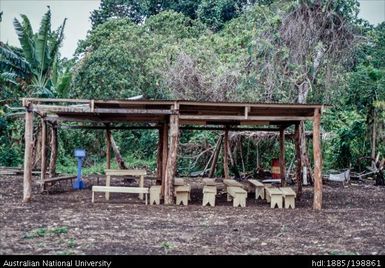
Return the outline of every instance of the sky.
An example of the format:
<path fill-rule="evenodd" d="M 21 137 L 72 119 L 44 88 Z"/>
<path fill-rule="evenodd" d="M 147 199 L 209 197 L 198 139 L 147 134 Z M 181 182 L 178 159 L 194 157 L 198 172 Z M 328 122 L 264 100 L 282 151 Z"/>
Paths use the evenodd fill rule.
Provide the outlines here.
<path fill-rule="evenodd" d="M 52 29 L 57 29 L 63 22 L 64 18 L 68 18 L 65 29 L 65 38 L 62 47 L 60 51 L 62 56 L 69 58 L 73 55 L 79 40 L 85 39 L 87 32 L 91 27 L 91 23 L 89 17 L 91 11 L 98 8 L 101 0 L 13 0 L 0 0 L 0 10 L 4 12 L 2 21 L 0 24 L 0 41 L 18 46 L 19 44 L 13 25 L 13 20 L 15 17 L 20 18 L 20 14 L 26 14 L 31 22 L 34 31 L 37 31 L 41 18 L 47 9 L 47 5 L 51 6 L 52 18 Z M 360 4 L 360 12 L 359 16 L 369 21 L 370 23 L 375 25 L 381 22 L 385 21 L 385 0 L 359 0 Z"/>

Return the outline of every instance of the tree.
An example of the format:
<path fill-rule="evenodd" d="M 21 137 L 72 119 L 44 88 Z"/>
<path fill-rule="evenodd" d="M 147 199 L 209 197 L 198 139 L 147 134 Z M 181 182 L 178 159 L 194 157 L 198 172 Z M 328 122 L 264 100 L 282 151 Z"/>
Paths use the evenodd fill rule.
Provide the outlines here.
<path fill-rule="evenodd" d="M 349 75 L 350 81 L 349 94 L 347 97 L 347 104 L 355 107 L 356 111 L 366 115 L 367 134 L 368 134 L 371 146 L 371 157 L 376 158 L 377 145 L 376 144 L 382 128 L 379 118 L 380 109 L 376 105 L 385 99 L 385 65 L 384 61 L 385 53 L 385 23 L 383 23 L 368 31 L 369 41 L 362 45 L 358 54 L 359 56 L 357 64 L 353 70 Z"/>
<path fill-rule="evenodd" d="M 275 0 L 222 0 L 218 1 L 198 0 L 177 0 L 173 1 L 157 0 L 146 0 L 142 1 L 138 0 L 102 0 L 99 9 L 93 11 L 90 17 L 93 29 L 110 19 L 123 18 L 129 19 L 135 23 L 143 23 L 146 19 L 163 11 L 174 11 L 182 14 L 192 19 L 196 19 L 198 18 L 204 23 L 208 25 L 211 29 L 216 30 L 220 29 L 224 23 L 240 15 L 243 9 L 256 3 L 265 4 L 271 4 Z"/>
<path fill-rule="evenodd" d="M 126 19 L 111 20 L 101 25 L 90 33 L 77 52 L 80 58 L 75 68 L 73 96 L 89 98 L 127 98 L 139 94 L 143 95 L 148 98 L 165 98 L 169 95 L 162 86 L 161 70 L 166 61 L 173 57 L 173 53 L 185 39 L 198 37 L 206 29 L 203 25 L 179 13 L 167 11 L 151 17 L 142 25 L 137 25 Z"/>
<path fill-rule="evenodd" d="M 48 6 L 48 10 L 43 17 L 41 21 L 39 31 L 34 34 L 30 22 L 27 16 L 21 14 L 22 22 L 15 18 L 14 25 L 21 47 L 20 53 L 16 53 L 8 46 L 2 44 L 0 50 L 0 55 L 1 75 L 7 82 L 17 84 L 21 86 L 26 95 L 33 95 L 42 97 L 54 95 L 54 85 L 52 78 L 56 72 L 57 62 L 59 53 L 59 49 L 64 37 L 63 35 L 66 19 L 60 27 L 55 31 L 51 31 L 51 12 Z"/>

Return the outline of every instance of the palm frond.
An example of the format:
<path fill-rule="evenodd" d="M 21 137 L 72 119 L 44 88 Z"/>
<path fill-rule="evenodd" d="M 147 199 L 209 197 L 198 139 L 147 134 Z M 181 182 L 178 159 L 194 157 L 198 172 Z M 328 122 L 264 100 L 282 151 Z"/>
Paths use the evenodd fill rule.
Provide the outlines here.
<path fill-rule="evenodd" d="M 25 17 L 27 16 L 23 17 L 23 24 L 21 24 L 17 18 L 14 19 L 13 24 L 21 46 L 23 50 L 23 54 L 26 59 L 32 65 L 36 65 L 35 49 L 34 49 L 32 37 L 30 35 L 30 23 L 27 17 Z"/>
<path fill-rule="evenodd" d="M 8 72 L 4 72 L 0 74 L 1 80 L 2 80 L 9 83 L 16 85 L 18 85 L 18 82 L 16 80 L 18 76 L 14 73 Z"/>
<path fill-rule="evenodd" d="M 2 66 L 0 66 L 0 71 L 6 69 L 10 70 L 11 69 L 16 69 L 26 74 L 30 73 L 31 67 L 29 63 L 22 57 L 16 54 L 12 49 L 5 45 L 0 45 L 0 64 L 2 64 Z"/>
<path fill-rule="evenodd" d="M 57 57 L 58 51 L 63 41 L 64 37 L 64 30 L 67 18 L 65 18 L 62 25 L 59 27 L 55 33 L 54 37 L 52 41 L 53 42 L 52 47 L 50 53 L 50 58 L 52 62 L 49 64 L 52 65 L 53 63 L 53 62 Z"/>
<path fill-rule="evenodd" d="M 48 50 L 48 41 L 50 33 L 51 25 L 51 12 L 49 8 L 48 9 L 48 10 L 43 17 L 41 21 L 39 30 L 36 41 L 36 55 L 39 62 L 40 67 L 40 71 L 42 74 L 46 72 L 48 68 L 49 59 L 47 58 L 49 57 Z"/>

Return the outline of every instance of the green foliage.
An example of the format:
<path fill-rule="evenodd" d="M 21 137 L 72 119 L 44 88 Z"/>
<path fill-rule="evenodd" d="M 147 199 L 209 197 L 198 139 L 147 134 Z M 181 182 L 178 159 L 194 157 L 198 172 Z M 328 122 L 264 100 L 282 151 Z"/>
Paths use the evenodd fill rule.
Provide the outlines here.
<path fill-rule="evenodd" d="M 149 99 L 179 98 L 201 100 L 292 102 L 298 101 L 299 85 L 305 82 L 310 86 L 306 102 L 332 103 L 335 107 L 326 112 L 322 123 L 327 139 L 323 142 L 324 168 L 343 168 L 356 165 L 358 157 L 370 155 L 370 130 L 376 117 L 379 151 L 385 153 L 384 116 L 385 82 L 385 22 L 375 27 L 357 18 L 358 4 L 356 0 L 247 1 L 243 0 L 198 1 L 186 0 L 168 1 L 102 0 L 100 8 L 91 13 L 92 28 L 86 39 L 80 42 L 74 59 L 61 59 L 58 51 L 63 40 L 65 22 L 55 31 L 51 31 L 51 14 L 49 9 L 43 17 L 38 30 L 35 34 L 28 18 L 24 14 L 13 22 L 22 48 L 16 48 L 0 42 L 0 165 L 11 166 L 22 165 L 23 155 L 23 124 L 8 115 L 13 112 L 6 105 L 20 105 L 19 98 L 33 95 L 71 98 L 122 99 L 140 94 Z M 73 156 L 73 150 L 78 147 L 87 149 L 84 174 L 103 173 L 105 166 L 105 137 L 102 131 L 61 129 L 59 133 L 59 151 L 58 172 L 76 174 L 76 160 Z M 128 167 L 146 167 L 154 172 L 156 165 L 157 131 L 114 131 L 113 135 Z M 202 131 L 183 131 L 180 140 L 182 150 L 177 172 L 184 175 L 203 170 L 211 154 L 206 153 L 197 161 L 193 157 L 216 143 L 219 133 Z M 279 148 L 275 139 L 257 143 L 244 139 L 242 147 L 245 170 L 255 170 L 258 149 L 260 164 L 269 170 L 272 159 L 277 157 Z M 288 164 L 294 156 L 294 145 L 288 143 L 286 157 Z M 361 33 L 359 49 L 349 50 L 357 44 L 351 33 Z M 310 15 L 313 23 L 310 27 L 306 20 Z M 189 145 L 197 145 L 198 149 L 191 151 Z M 216 175 L 223 175 L 220 164 Z M 237 158 L 238 169 L 241 169 L 241 159 Z M 322 54 L 326 51 L 333 54 Z"/>
<path fill-rule="evenodd" d="M 21 46 L 21 52 L 15 50 L 8 46 L 1 43 L 0 48 L 0 67 L 1 79 L 9 83 L 22 87 L 25 95 L 32 95 L 42 97 L 52 97 L 54 93 L 52 78 L 55 65 L 57 61 L 59 48 L 64 38 L 63 34 L 66 21 L 55 31 L 51 31 L 51 12 L 49 8 L 41 20 L 39 31 L 34 34 L 30 21 L 26 15 L 21 15 L 22 22 L 15 18 L 13 24 Z"/>
<path fill-rule="evenodd" d="M 47 236 L 52 236 L 56 235 L 67 234 L 68 232 L 68 227 L 66 226 L 58 226 L 60 227 L 55 227 L 51 228 L 41 227 L 33 230 L 25 234 L 24 238 L 27 239 L 41 238 Z"/>
<path fill-rule="evenodd" d="M 102 25 L 91 32 L 87 39 L 81 46 L 84 50 L 79 50 L 78 53 L 85 52 L 84 56 L 79 62 L 75 72 L 73 96 L 87 98 L 127 98 L 139 94 L 149 98 L 164 98 L 168 96 L 160 87 L 160 74 L 158 67 L 162 66 L 171 55 L 171 51 L 185 38 L 192 38 L 200 35 L 205 29 L 202 25 L 180 14 L 172 12 L 164 12 L 156 16 L 150 18 L 142 25 L 136 25 L 127 20 L 112 20 Z"/>
<path fill-rule="evenodd" d="M 273 3 L 275 0 L 253 0 L 249 1 L 245 0 L 221 0 L 217 1 L 199 0 L 177 0 L 171 1 L 149 0 L 142 1 L 134 0 L 102 0 L 99 9 L 93 11 L 90 18 L 93 29 L 109 20 L 113 18 L 126 18 L 137 24 L 142 23 L 147 19 L 164 11 L 171 11 L 180 13 L 187 17 L 194 19 L 199 18 L 201 21 L 214 30 L 218 30 L 228 21 L 241 14 L 242 10 L 255 3 L 267 5 Z"/>

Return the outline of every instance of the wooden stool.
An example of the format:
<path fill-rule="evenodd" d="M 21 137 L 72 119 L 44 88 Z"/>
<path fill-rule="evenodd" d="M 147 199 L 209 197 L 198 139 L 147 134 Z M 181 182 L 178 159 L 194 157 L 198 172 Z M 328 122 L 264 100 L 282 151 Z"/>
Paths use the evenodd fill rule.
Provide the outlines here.
<path fill-rule="evenodd" d="M 249 179 L 249 183 L 255 188 L 255 197 L 256 201 L 260 196 L 262 200 L 265 198 L 264 184 L 258 181 L 259 180 Z"/>
<path fill-rule="evenodd" d="M 203 201 L 202 206 L 209 204 L 214 207 L 215 205 L 215 197 L 217 193 L 217 189 L 216 186 L 204 186 L 203 191 Z"/>
<path fill-rule="evenodd" d="M 175 189 L 176 201 L 176 205 L 183 203 L 183 205 L 188 205 L 189 196 L 190 196 L 191 187 L 189 185 L 186 185 L 182 186 L 176 186 Z"/>
<path fill-rule="evenodd" d="M 154 202 L 157 205 L 161 204 L 160 203 L 161 190 L 161 186 L 159 185 L 154 185 L 150 187 L 150 205 L 153 205 Z"/>
<path fill-rule="evenodd" d="M 240 206 L 242 207 L 246 207 L 246 204 L 247 192 L 243 189 L 239 187 L 227 187 L 228 198 L 229 197 L 231 197 L 233 200 L 233 206 L 236 207 Z"/>
<path fill-rule="evenodd" d="M 263 189 L 264 193 L 264 196 L 267 202 L 270 203 L 270 195 L 268 193 L 268 189 L 271 188 L 271 184 L 264 184 L 264 191 Z"/>
<path fill-rule="evenodd" d="M 293 210 L 295 207 L 295 201 L 296 193 L 289 187 L 283 187 L 278 189 L 282 190 L 281 191 L 283 195 L 284 200 L 284 204 L 285 208 L 290 208 L 290 206 Z"/>
<path fill-rule="evenodd" d="M 278 207 L 278 208 L 282 208 L 283 199 L 283 195 L 281 191 L 277 188 L 267 188 L 267 197 L 268 195 L 270 200 L 271 206 L 271 208 L 275 208 L 276 204 Z"/>

